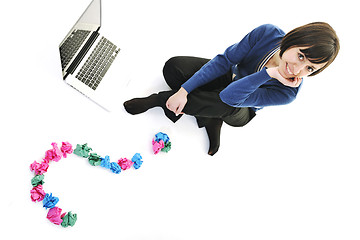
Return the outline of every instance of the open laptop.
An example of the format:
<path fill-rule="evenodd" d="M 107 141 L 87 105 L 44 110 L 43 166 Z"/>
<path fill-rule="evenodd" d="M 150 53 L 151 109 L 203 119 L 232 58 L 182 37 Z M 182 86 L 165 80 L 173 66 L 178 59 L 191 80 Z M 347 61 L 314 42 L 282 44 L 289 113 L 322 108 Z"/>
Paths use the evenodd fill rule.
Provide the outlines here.
<path fill-rule="evenodd" d="M 120 58 L 117 56 L 122 54 L 120 48 L 106 38 L 100 35 L 99 30 L 101 26 L 101 0 L 93 0 L 87 8 L 59 46 L 63 78 L 65 82 L 86 96 L 105 109 L 111 111 L 111 96 L 109 92 L 114 90 L 114 84 L 111 84 L 112 81 L 127 81 L 121 78 L 120 74 L 115 77 L 109 75 L 110 67 L 117 68 L 120 66 L 113 66 L 114 60 Z"/>

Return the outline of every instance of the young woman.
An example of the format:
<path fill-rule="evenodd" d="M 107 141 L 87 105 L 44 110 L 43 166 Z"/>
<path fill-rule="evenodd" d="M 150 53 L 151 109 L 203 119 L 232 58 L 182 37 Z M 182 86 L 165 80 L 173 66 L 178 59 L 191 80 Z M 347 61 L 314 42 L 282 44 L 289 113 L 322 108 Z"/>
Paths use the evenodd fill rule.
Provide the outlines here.
<path fill-rule="evenodd" d="M 339 51 L 339 41 L 335 31 L 329 24 L 322 22 L 315 22 L 297 28 L 286 34 L 276 26 L 268 24 L 257 27 L 249 33 L 239 42 L 227 48 L 223 54 L 219 54 L 211 60 L 193 57 L 174 57 L 167 61 L 163 70 L 165 80 L 172 90 L 157 93 L 144 98 L 136 98 L 125 102 L 124 107 L 129 114 L 137 114 L 142 113 L 153 107 L 162 107 L 166 116 L 175 123 L 184 113 L 196 117 L 199 127 L 205 127 L 210 143 L 208 154 L 213 155 L 218 151 L 220 144 L 220 132 L 223 122 L 235 127 L 245 126 L 255 115 L 255 111 L 267 106 L 287 104 L 293 101 L 296 97 L 302 82 L 302 77 L 316 75 L 321 72 L 333 62 Z"/>

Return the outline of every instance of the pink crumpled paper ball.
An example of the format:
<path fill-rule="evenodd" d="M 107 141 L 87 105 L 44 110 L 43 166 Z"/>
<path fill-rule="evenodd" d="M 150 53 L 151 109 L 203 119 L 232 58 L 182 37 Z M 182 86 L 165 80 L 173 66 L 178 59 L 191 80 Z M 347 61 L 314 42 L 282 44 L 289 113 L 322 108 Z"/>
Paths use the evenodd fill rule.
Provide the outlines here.
<path fill-rule="evenodd" d="M 35 175 L 41 175 L 46 172 L 47 172 L 49 166 L 47 162 L 45 161 L 41 162 L 43 163 L 37 163 L 35 160 L 30 166 L 30 170 L 33 171 L 34 171 Z"/>
<path fill-rule="evenodd" d="M 54 207 L 52 208 L 48 211 L 47 218 L 53 223 L 57 225 L 60 225 L 61 224 L 63 220 L 60 218 L 62 217 L 66 214 L 65 212 L 62 216 L 61 213 L 62 209 L 57 207 Z"/>
<path fill-rule="evenodd" d="M 57 162 L 61 159 L 63 154 L 59 148 L 58 147 L 56 143 L 52 143 L 53 149 L 51 149 L 47 151 L 46 151 L 44 160 L 49 163 L 50 161 L 54 161 Z"/>
<path fill-rule="evenodd" d="M 46 194 L 44 190 L 43 191 L 43 187 L 42 185 L 38 185 L 34 187 L 33 188 L 30 192 L 31 194 L 31 200 L 34 202 L 38 201 L 39 202 L 43 200 Z"/>
<path fill-rule="evenodd" d="M 125 170 L 130 169 L 133 164 L 134 163 L 130 160 L 126 158 L 122 158 L 118 160 L 118 165 L 122 168 L 120 169 Z"/>
<path fill-rule="evenodd" d="M 73 153 L 72 145 L 68 142 L 62 142 L 62 144 L 61 149 L 60 149 L 63 154 L 63 157 L 66 158 L 67 156 L 67 154 L 69 154 Z"/>
<path fill-rule="evenodd" d="M 154 154 L 158 154 L 161 150 L 163 147 L 164 149 L 164 142 L 165 141 L 161 140 L 158 142 L 153 139 L 152 141 L 153 149 Z"/>

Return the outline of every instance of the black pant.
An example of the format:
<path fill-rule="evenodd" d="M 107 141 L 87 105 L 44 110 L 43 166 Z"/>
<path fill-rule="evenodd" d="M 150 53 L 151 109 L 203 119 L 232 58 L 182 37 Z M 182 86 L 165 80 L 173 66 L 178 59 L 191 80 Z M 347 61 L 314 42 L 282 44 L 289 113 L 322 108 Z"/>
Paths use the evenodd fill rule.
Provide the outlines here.
<path fill-rule="evenodd" d="M 238 127 L 246 125 L 255 115 L 255 112 L 249 108 L 236 108 L 226 104 L 220 99 L 219 94 L 232 80 L 232 74 L 230 70 L 227 74 L 217 78 L 209 83 L 196 89 L 188 94 L 188 100 L 183 110 L 185 114 L 191 115 L 196 117 L 199 127 L 205 126 L 210 119 L 214 118 L 221 119 L 229 125 Z M 166 62 L 163 69 L 163 73 L 165 80 L 172 90 L 158 93 L 163 100 L 162 102 L 166 102 L 169 97 L 178 91 L 183 83 L 185 82 L 205 64 L 209 61 L 209 59 L 190 57 L 173 57 Z M 173 112 L 166 110 L 166 106 L 163 106 L 166 116 L 175 123 L 182 115 L 176 116 Z"/>

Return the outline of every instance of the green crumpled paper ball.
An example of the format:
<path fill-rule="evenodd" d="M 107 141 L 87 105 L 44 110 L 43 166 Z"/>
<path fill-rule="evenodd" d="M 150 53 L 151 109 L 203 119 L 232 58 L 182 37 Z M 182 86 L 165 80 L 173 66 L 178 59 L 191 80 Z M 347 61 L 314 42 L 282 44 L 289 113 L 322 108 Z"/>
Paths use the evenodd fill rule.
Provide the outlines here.
<path fill-rule="evenodd" d="M 31 183 L 33 187 L 35 187 L 39 185 L 43 185 L 44 183 L 44 176 L 42 175 L 36 175 L 33 179 L 32 177 Z"/>
<path fill-rule="evenodd" d="M 70 213 L 72 212 L 70 211 L 61 219 L 63 220 L 61 224 L 61 226 L 67 228 L 65 227 L 71 226 L 71 227 L 75 225 L 75 223 L 77 220 L 77 214 Z"/>
<path fill-rule="evenodd" d="M 90 164 L 93 166 L 99 166 L 101 163 L 101 157 L 95 153 L 91 153 L 88 159 Z"/>

